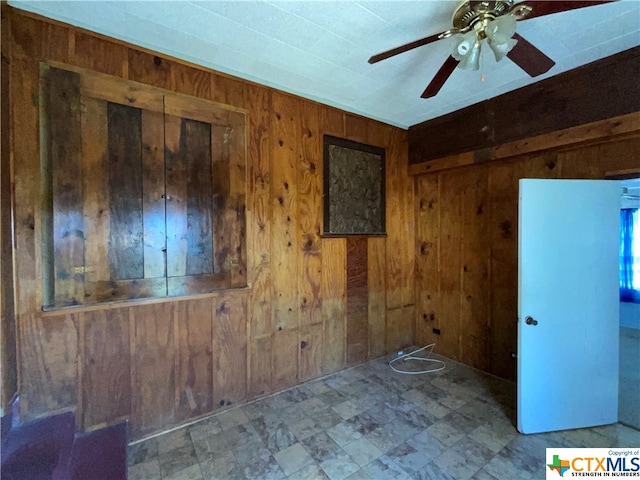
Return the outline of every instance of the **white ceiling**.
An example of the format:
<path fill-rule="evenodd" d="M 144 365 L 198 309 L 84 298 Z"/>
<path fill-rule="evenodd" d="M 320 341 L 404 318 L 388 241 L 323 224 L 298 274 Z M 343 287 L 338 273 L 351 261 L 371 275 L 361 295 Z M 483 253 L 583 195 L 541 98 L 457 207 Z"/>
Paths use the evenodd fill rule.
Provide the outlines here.
<path fill-rule="evenodd" d="M 518 32 L 555 61 L 556 65 L 545 75 L 532 79 L 508 59 L 496 64 L 488 48 L 483 51 L 484 81 L 480 80 L 480 72 L 456 69 L 437 96 L 424 100 L 420 95 L 449 53 L 454 39 L 445 39 L 372 65 L 366 62 L 371 55 L 450 28 L 451 15 L 458 1 L 375 0 L 331 0 L 139 1 L 42 1 L 8 0 L 10 5 L 91 30 L 220 71 L 405 128 L 630 48 L 640 45 L 640 0 L 625 0 L 518 22 Z"/>

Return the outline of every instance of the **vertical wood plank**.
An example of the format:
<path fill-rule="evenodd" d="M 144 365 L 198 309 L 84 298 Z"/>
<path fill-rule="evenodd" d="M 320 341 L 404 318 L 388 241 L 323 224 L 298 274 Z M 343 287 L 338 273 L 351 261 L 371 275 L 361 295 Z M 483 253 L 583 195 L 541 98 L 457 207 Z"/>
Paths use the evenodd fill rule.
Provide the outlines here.
<path fill-rule="evenodd" d="M 247 285 L 246 217 L 247 197 L 247 168 L 246 151 L 247 147 L 246 114 L 238 112 L 229 112 L 228 133 L 224 140 L 229 144 L 229 194 L 230 200 L 225 213 L 225 219 L 231 227 L 227 240 L 229 249 L 233 259 L 230 269 L 230 286 L 235 287 L 243 287 Z"/>
<path fill-rule="evenodd" d="M 110 280 L 110 268 L 107 243 L 105 239 L 109 237 L 110 225 L 109 175 L 100 174 L 83 175 L 84 225 L 84 239 L 85 243 L 84 264 L 91 267 L 85 274 L 85 281 L 93 282 Z M 82 160 L 87 172 L 109 172 L 108 157 L 108 129 L 107 102 L 87 97 L 83 97 L 82 102 L 84 109 L 82 115 Z"/>
<path fill-rule="evenodd" d="M 296 213 L 297 202 L 296 181 L 296 169 L 299 159 L 299 113 L 298 102 L 294 97 L 273 91 L 272 96 L 272 137 L 271 141 L 272 159 L 271 175 L 272 217 L 272 254 L 271 258 L 273 297 L 273 318 L 277 329 L 297 328 L 298 324 L 298 291 L 296 268 L 299 245 L 296 236 L 297 220 Z"/>
<path fill-rule="evenodd" d="M 517 284 L 518 192 L 518 182 L 520 178 L 554 178 L 558 176 L 558 167 L 555 153 L 528 156 L 515 161 L 503 162 L 490 165 L 488 183 L 490 218 L 490 245 L 491 250 L 490 281 L 489 285 L 491 318 L 489 346 L 490 356 L 488 370 L 501 377 L 515 379 L 516 362 L 511 358 L 511 352 L 516 352 L 517 328 Z"/>
<path fill-rule="evenodd" d="M 213 401 L 215 407 L 235 404 L 247 400 L 247 348 L 246 325 L 246 298 L 242 295 L 230 292 L 214 299 L 213 306 L 213 329 L 212 333 L 213 345 Z"/>
<path fill-rule="evenodd" d="M 438 335 L 432 331 L 439 328 L 439 302 L 440 298 L 439 289 L 439 248 L 440 228 L 438 174 L 421 176 L 416 179 L 416 280 L 416 341 L 418 345 L 427 345 L 438 341 Z"/>
<path fill-rule="evenodd" d="M 386 242 L 384 238 L 369 238 L 367 241 L 367 260 L 368 264 L 367 268 L 368 300 L 368 319 L 369 355 L 372 359 L 385 353 L 385 339 L 386 331 L 385 327 L 386 307 L 386 297 L 385 290 L 386 286 L 385 275 L 385 258 L 386 254 L 385 247 Z"/>
<path fill-rule="evenodd" d="M 182 123 L 180 118 L 172 115 L 165 115 L 165 154 L 166 188 L 167 201 L 166 206 L 166 230 L 167 234 L 166 243 L 166 260 L 167 277 L 174 277 L 186 275 L 187 242 L 184 233 L 187 229 L 187 215 L 186 192 L 187 174 L 186 165 L 179 160 L 180 151 L 181 127 Z"/>
<path fill-rule="evenodd" d="M 462 194 L 465 172 L 461 171 L 443 172 L 439 179 L 440 191 L 440 266 L 440 327 L 441 333 L 436 347 L 438 352 L 456 360 L 460 360 L 460 300 L 462 264 L 461 260 L 462 238 L 462 226 L 461 221 L 463 204 L 462 199 Z"/>
<path fill-rule="evenodd" d="M 230 267 L 226 261 L 233 256 L 228 247 L 229 243 L 227 237 L 231 234 L 230 230 L 231 226 L 226 217 L 230 208 L 230 146 L 226 139 L 228 135 L 228 130 L 226 126 L 217 125 L 212 127 L 211 147 L 212 151 L 211 167 L 212 171 L 212 192 L 213 224 L 215 259 L 214 272 L 228 271 Z"/>
<path fill-rule="evenodd" d="M 20 347 L 20 408 L 27 419 L 53 411 L 76 407 L 76 398 L 78 375 L 78 324 L 77 315 L 65 314 L 43 318 L 41 314 L 22 315 L 19 319 Z"/>
<path fill-rule="evenodd" d="M 11 30 L 13 56 L 23 55 L 34 59 L 38 59 L 56 60 L 61 62 L 68 63 L 68 54 L 69 48 L 68 43 L 69 33 L 69 29 L 60 24 L 53 24 L 48 22 L 22 15 L 17 14 L 16 10 L 10 10 Z"/>
<path fill-rule="evenodd" d="M 272 290 L 271 277 L 271 226 L 272 220 L 270 190 L 271 179 L 270 170 L 270 95 L 266 88 L 255 85 L 248 85 L 246 90 L 247 102 L 251 109 L 249 113 L 249 130 L 250 134 L 248 146 L 248 194 L 249 198 L 247 247 L 248 253 L 248 282 L 252 289 L 249 300 L 250 334 L 256 336 L 273 333 L 274 329 L 271 307 Z"/>
<path fill-rule="evenodd" d="M 462 270 L 460 309 L 461 340 L 460 351 L 462 363 L 485 371 L 489 363 L 489 350 L 490 299 L 486 285 L 489 281 L 490 258 L 491 254 L 488 227 L 488 169 L 483 166 L 468 170 L 465 187 L 462 193 Z"/>
<path fill-rule="evenodd" d="M 108 122 L 109 188 L 110 225 L 109 234 L 109 249 L 110 279 L 115 280 L 137 279 L 144 278 L 144 257 L 142 193 L 141 109 L 109 103 L 107 108 Z"/>
<path fill-rule="evenodd" d="M 79 413 L 82 427 L 86 430 L 105 425 L 129 416 L 131 412 L 131 378 L 129 310 L 125 308 L 101 310 L 84 313 L 80 320 L 83 324 L 82 333 L 81 369 L 82 407 Z"/>
<path fill-rule="evenodd" d="M 323 344 L 323 326 L 321 322 L 317 324 L 307 325 L 300 327 L 300 357 L 298 381 L 303 382 L 317 377 L 322 374 Z"/>
<path fill-rule="evenodd" d="M 165 211 L 165 173 L 164 150 L 164 119 L 162 113 L 142 110 L 141 118 L 142 124 L 142 193 L 144 253 L 144 278 L 159 278 L 165 276 L 166 268 L 165 262 L 166 240 Z"/>
<path fill-rule="evenodd" d="M 177 390 L 176 420 L 181 421 L 201 415 L 213 410 L 213 375 L 212 352 L 212 299 L 194 299 L 174 303 L 174 328 L 177 333 L 177 351 L 176 386 Z"/>
<path fill-rule="evenodd" d="M 133 409 L 131 423 L 132 435 L 134 440 L 174 425 L 176 419 L 175 404 L 176 374 L 175 369 L 176 357 L 174 323 L 172 315 L 172 306 L 169 302 L 149 305 L 131 307 L 130 312 L 133 332 L 131 357 L 133 370 L 132 381 L 132 405 Z"/>
<path fill-rule="evenodd" d="M 82 303 L 84 299 L 83 272 L 76 272 L 76 268 L 84 266 L 83 196 L 82 185 L 83 176 L 80 101 L 80 79 L 78 74 L 55 68 L 49 68 L 44 75 L 44 95 L 46 123 L 45 137 L 47 165 L 51 173 L 51 203 L 53 207 L 52 229 L 53 233 L 53 258 L 55 286 L 54 302 L 58 305 L 71 305 Z"/>
<path fill-rule="evenodd" d="M 347 137 L 352 140 L 363 143 L 367 143 L 367 128 L 370 121 L 362 117 L 356 115 L 350 114 L 345 114 L 345 132 Z"/>
<path fill-rule="evenodd" d="M 367 269 L 368 264 L 367 255 L 367 239 L 363 237 L 348 237 L 347 242 L 347 318 L 346 332 L 347 352 L 347 365 L 352 365 L 366 360 L 368 353 L 368 302 Z"/>
<path fill-rule="evenodd" d="M 297 168 L 298 172 L 297 184 L 298 214 L 298 241 L 301 249 L 298 255 L 298 268 L 299 276 L 298 286 L 300 302 L 300 325 L 306 325 L 322 322 L 321 273 L 321 242 L 322 196 L 321 139 L 319 131 L 319 109 L 317 104 L 304 101 L 300 103 L 301 132 L 301 160 Z"/>
<path fill-rule="evenodd" d="M 324 329 L 323 334 L 323 373 L 327 374 L 338 370 L 344 367 L 346 359 L 346 261 L 347 254 L 345 238 L 336 238 L 334 239 L 323 239 L 322 274 L 322 309 Z"/>

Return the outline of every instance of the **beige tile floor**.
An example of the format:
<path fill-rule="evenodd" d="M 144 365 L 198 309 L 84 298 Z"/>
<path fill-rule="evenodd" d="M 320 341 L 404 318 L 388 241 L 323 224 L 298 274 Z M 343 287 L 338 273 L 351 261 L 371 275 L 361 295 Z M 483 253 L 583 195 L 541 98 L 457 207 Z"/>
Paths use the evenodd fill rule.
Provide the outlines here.
<path fill-rule="evenodd" d="M 387 364 L 387 359 L 377 359 L 364 364 L 263 399 L 225 411 L 194 424 L 130 446 L 129 457 L 129 476 L 130 480 L 175 479 L 288 479 L 373 480 L 398 479 L 512 480 L 545 478 L 545 447 L 640 447 L 640 431 L 618 424 L 600 427 L 532 435 L 520 435 L 514 427 L 515 385 L 446 359 L 447 369 L 430 375 L 403 375 L 393 372 Z"/>

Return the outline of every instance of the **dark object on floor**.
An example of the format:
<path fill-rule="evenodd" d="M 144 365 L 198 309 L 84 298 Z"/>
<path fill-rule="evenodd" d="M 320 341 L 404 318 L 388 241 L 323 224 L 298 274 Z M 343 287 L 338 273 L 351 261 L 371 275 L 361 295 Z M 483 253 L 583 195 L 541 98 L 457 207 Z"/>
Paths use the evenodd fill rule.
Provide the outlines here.
<path fill-rule="evenodd" d="M 75 418 L 72 412 L 61 414 L 34 420 L 28 423 L 12 426 L 11 413 L 2 419 L 2 445 L 0 477 L 4 480 L 127 480 L 127 430 L 125 422 L 92 432 L 75 434 Z"/>

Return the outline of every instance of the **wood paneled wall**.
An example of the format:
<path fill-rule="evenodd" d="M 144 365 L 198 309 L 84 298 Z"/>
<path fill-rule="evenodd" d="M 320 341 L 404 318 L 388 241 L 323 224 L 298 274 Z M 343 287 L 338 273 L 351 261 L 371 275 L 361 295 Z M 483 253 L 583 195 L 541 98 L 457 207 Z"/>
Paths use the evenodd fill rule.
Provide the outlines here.
<path fill-rule="evenodd" d="M 632 171 L 640 172 L 640 113 L 612 120 L 611 124 L 624 124 L 626 133 L 617 136 L 606 129 L 597 139 L 593 133 L 601 130 L 588 124 L 572 132 L 564 131 L 564 144 L 571 143 L 571 139 L 589 138 L 589 143 L 580 142 L 552 149 L 560 134 L 521 142 L 529 148 L 534 145 L 536 151 L 523 155 L 508 156 L 486 163 L 458 167 L 455 158 L 433 164 L 436 168 L 457 167 L 416 176 L 416 344 L 437 343 L 435 352 L 505 378 L 515 379 L 515 360 L 511 358 L 511 352 L 516 352 L 517 338 L 517 295 L 518 181 L 522 178 L 602 179 L 611 172 Z M 441 330 L 439 336 L 433 332 L 433 328 Z M 519 150 L 510 145 L 511 151 Z"/>
<path fill-rule="evenodd" d="M 286 388 L 412 343 L 415 312 L 413 276 L 414 254 L 414 216 L 412 180 L 407 174 L 407 132 L 281 92 L 181 62 L 130 45 L 3 6 L 3 56 L 10 60 L 10 110 L 13 201 L 15 237 L 15 304 L 19 334 L 18 363 L 21 406 L 26 418 L 75 408 L 79 429 L 91 429 L 123 419 L 131 420 L 131 439 L 141 438 L 219 409 Z M 248 288 L 189 297 L 152 300 L 42 312 L 41 200 L 38 101 L 38 63 L 42 61 L 71 65 L 245 109 L 248 113 L 247 238 Z M 387 161 L 387 238 L 366 238 L 348 245 L 346 239 L 322 239 L 322 134 L 329 134 L 385 148 Z M 357 259 L 361 285 L 350 302 L 346 259 Z"/>

